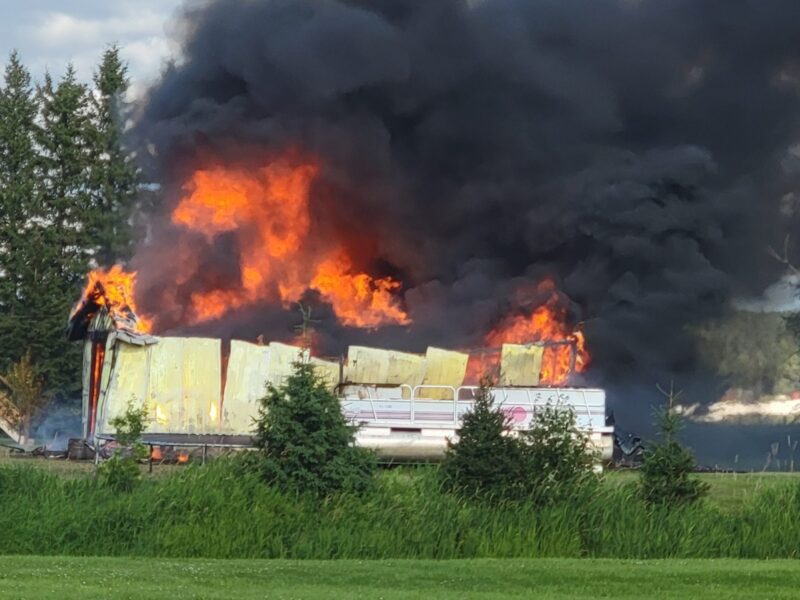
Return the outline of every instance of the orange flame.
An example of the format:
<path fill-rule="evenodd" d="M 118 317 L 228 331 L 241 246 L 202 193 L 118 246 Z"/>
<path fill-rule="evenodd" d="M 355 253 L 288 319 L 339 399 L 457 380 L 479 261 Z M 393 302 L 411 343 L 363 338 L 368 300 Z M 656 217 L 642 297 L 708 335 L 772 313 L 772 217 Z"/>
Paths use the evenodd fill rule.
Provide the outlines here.
<path fill-rule="evenodd" d="M 341 246 L 322 247 L 311 234 L 310 189 L 319 168 L 314 164 L 293 164 L 286 160 L 279 160 L 254 171 L 220 167 L 196 171 L 184 187 L 185 194 L 172 213 L 172 221 L 190 230 L 200 232 L 210 240 L 222 233 L 236 231 L 238 244 L 239 280 L 233 287 L 217 288 L 195 293 L 191 296 L 191 321 L 199 322 L 215 319 L 234 309 L 263 300 L 275 299 L 287 306 L 299 299 L 307 289 L 316 290 L 332 307 L 338 319 L 345 325 L 372 328 L 391 323 L 404 325 L 410 321 L 394 295 L 400 289 L 400 283 L 390 278 L 375 278 L 354 268 L 352 259 Z"/>
<path fill-rule="evenodd" d="M 551 280 L 546 280 L 538 286 L 538 293 L 548 293 L 547 299 L 528 314 L 518 314 L 508 317 L 486 335 L 485 342 L 489 347 L 498 348 L 505 343 L 519 344 L 538 343 L 545 343 L 540 376 L 540 385 L 563 385 L 567 383 L 572 372 L 584 372 L 589 363 L 590 357 L 585 345 L 585 338 L 580 329 L 570 327 L 567 323 L 567 311 L 565 307 L 564 298 Z M 492 355 L 495 366 L 499 358 L 499 353 Z"/>
<path fill-rule="evenodd" d="M 127 272 L 119 265 L 115 265 L 108 269 L 99 268 L 90 272 L 87 276 L 87 282 L 81 300 L 73 311 L 73 315 L 83 303 L 90 301 L 106 308 L 110 315 L 128 320 L 132 329 L 141 333 L 148 333 L 151 328 L 151 321 L 137 313 L 134 291 L 137 272 Z"/>

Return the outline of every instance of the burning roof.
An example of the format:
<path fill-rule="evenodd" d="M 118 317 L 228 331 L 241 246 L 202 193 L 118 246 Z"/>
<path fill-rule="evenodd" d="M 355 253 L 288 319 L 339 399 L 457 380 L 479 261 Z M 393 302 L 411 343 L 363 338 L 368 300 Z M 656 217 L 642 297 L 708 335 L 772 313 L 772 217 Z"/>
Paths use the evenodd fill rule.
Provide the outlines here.
<path fill-rule="evenodd" d="M 537 301 L 534 307 L 524 306 L 500 320 L 483 338 L 486 347 L 470 350 L 465 382 L 476 383 L 485 373 L 499 377 L 503 349 L 510 345 L 534 346 L 542 351 L 536 362 L 536 381 L 544 385 L 566 385 L 573 373 L 584 372 L 590 360 L 582 330 L 568 326 L 563 297 L 551 279 L 546 279 L 535 288 Z M 156 338 L 151 335 L 151 320 L 136 313 L 136 272 L 126 272 L 119 264 L 107 269 L 97 269 L 88 275 L 86 289 L 70 315 L 68 327 L 69 340 L 81 340 L 94 331 L 106 332 L 111 331 L 132 343 L 141 345 L 155 343 Z M 227 314 L 244 296 L 236 296 L 246 288 L 231 291 L 232 305 L 226 302 L 219 305 Z M 357 293 L 350 302 L 360 302 Z"/>
<path fill-rule="evenodd" d="M 109 269 L 98 269 L 89 273 L 83 294 L 69 316 L 67 332 L 68 339 L 75 341 L 86 338 L 90 331 L 115 331 L 120 335 L 145 343 L 154 338 L 149 336 L 150 324 L 148 320 L 137 315 L 134 290 L 136 274 L 127 272 L 119 265 L 115 265 Z"/>

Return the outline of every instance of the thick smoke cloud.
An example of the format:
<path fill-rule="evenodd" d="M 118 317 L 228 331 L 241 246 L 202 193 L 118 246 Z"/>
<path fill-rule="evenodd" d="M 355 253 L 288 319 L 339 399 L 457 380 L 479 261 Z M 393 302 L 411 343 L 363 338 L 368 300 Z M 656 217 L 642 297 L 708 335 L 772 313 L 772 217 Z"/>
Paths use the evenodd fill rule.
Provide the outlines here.
<path fill-rule="evenodd" d="M 798 181 L 790 149 L 798 138 L 800 75 L 800 5 L 796 2 L 601 0 L 368 1 L 266 0 L 188 4 L 180 23 L 184 54 L 151 90 L 135 131 L 151 151 L 153 176 L 165 186 L 165 212 L 173 206 L 188 171 L 213 161 L 257 165 L 263 156 L 292 147 L 322 157 L 322 170 L 313 191 L 312 208 L 318 227 L 344 237 L 370 273 L 401 278 L 412 325 L 369 332 L 341 329 L 324 307 L 318 310 L 324 346 L 332 353 L 353 340 L 423 351 L 426 344 L 478 345 L 488 328 L 510 309 L 519 286 L 551 275 L 571 299 L 574 319 L 583 321 L 595 365 L 588 377 L 605 384 L 656 380 L 693 372 L 697 363 L 687 327 L 722 310 L 734 295 L 757 292 L 779 275 L 779 266 L 764 250 L 785 234 L 778 207 Z M 134 262 L 154 304 L 170 281 L 168 254 L 196 244 L 156 218 L 152 234 Z M 253 308 L 199 330 L 219 335 L 283 337 L 298 317 L 272 305 Z M 220 271 L 230 258 L 224 239 L 201 252 L 210 272 Z"/>

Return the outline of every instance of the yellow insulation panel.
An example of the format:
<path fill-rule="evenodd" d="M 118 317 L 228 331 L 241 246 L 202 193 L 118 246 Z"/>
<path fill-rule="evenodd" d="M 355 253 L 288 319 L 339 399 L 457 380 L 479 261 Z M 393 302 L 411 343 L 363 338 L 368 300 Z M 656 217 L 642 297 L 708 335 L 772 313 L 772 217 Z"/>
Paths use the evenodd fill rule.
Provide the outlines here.
<path fill-rule="evenodd" d="M 303 350 L 299 347 L 276 342 L 269 343 L 269 365 L 267 374 L 267 378 L 273 385 L 278 386 L 282 385 L 285 380 L 293 371 L 293 365 L 298 359 L 307 358 L 308 352 Z"/>
<path fill-rule="evenodd" d="M 164 337 L 155 345 L 141 346 L 117 343 L 114 348 L 115 358 L 113 372 L 103 399 L 99 433 L 113 433 L 109 421 L 124 412 L 130 402 L 137 408 L 146 402 L 149 424 L 147 431 L 153 433 L 203 434 L 220 432 L 220 341 L 216 339 Z"/>
<path fill-rule="evenodd" d="M 358 346 L 350 346 L 348 350 L 348 358 L 345 370 L 345 381 L 356 383 L 387 385 L 397 385 L 406 384 L 412 386 L 419 385 L 422 381 L 424 370 L 425 358 L 420 355 L 395 351 Z"/>
<path fill-rule="evenodd" d="M 183 378 L 182 374 L 183 354 L 183 339 L 167 337 L 162 339 L 150 349 L 151 355 L 150 382 L 147 399 L 148 405 L 148 411 L 152 424 L 148 431 L 154 432 L 187 433 L 188 426 L 181 421 L 187 412 L 184 406 L 184 397 L 182 387 Z"/>
<path fill-rule="evenodd" d="M 185 433 L 218 433 L 220 429 L 221 381 L 221 343 L 219 339 L 192 338 L 182 338 L 183 342 L 182 352 L 183 362 L 181 373 L 182 404 L 183 412 L 180 423 L 185 427 Z"/>
<path fill-rule="evenodd" d="M 501 351 L 501 361 L 500 384 L 506 386 L 536 386 L 539 382 L 542 358 L 544 348 L 540 345 L 503 344 Z"/>
<path fill-rule="evenodd" d="M 425 385 L 432 385 L 449 386 L 455 388 L 461 386 L 465 376 L 469 354 L 432 347 L 428 347 L 425 359 L 425 370 L 422 382 Z M 453 400 L 453 394 L 448 390 L 429 389 L 424 392 L 425 398 L 448 400 Z"/>
<path fill-rule="evenodd" d="M 100 433 L 113 433 L 113 429 L 109 424 L 112 419 L 123 414 L 127 409 L 129 403 L 136 409 L 142 408 L 148 397 L 148 383 L 150 346 L 135 346 L 123 343 L 118 343 L 106 353 L 106 363 L 110 364 L 113 358 L 114 366 L 108 384 L 99 400 L 96 431 Z M 155 417 L 150 410 L 149 418 Z"/>
<path fill-rule="evenodd" d="M 222 409 L 222 432 L 233 434 L 244 434 L 253 431 L 253 419 L 258 416 L 259 399 L 265 396 L 270 356 L 270 347 L 232 340 L 226 378 Z"/>
<path fill-rule="evenodd" d="M 310 363 L 314 366 L 316 374 L 326 381 L 331 389 L 334 389 L 339 382 L 340 374 L 340 366 L 338 362 L 328 361 L 314 357 L 310 357 Z"/>

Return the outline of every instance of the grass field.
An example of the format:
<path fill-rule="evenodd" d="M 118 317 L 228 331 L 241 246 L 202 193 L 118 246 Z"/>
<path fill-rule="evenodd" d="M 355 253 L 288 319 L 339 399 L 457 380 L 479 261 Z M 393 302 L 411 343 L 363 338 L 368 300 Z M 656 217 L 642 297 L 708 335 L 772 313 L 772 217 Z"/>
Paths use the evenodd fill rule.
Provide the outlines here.
<path fill-rule="evenodd" d="M 709 500 L 723 509 L 734 509 L 764 490 L 775 488 L 787 483 L 796 482 L 800 483 L 800 472 L 755 472 L 751 473 L 701 473 L 696 476 L 711 485 Z M 11 458 L 0 449 L 0 466 L 28 466 L 68 477 L 88 477 L 94 473 L 94 464 L 90 462 L 78 462 L 59 459 L 27 458 Z M 633 470 L 614 471 L 606 471 L 605 478 L 606 484 L 612 487 L 634 482 L 639 474 Z M 165 464 L 153 466 L 153 474 L 148 473 L 147 465 L 142 465 L 142 471 L 146 478 L 161 478 L 181 471 L 187 467 L 181 465 Z"/>
<path fill-rule="evenodd" d="M 763 491 L 776 488 L 786 484 L 795 483 L 800 483 L 800 473 L 778 472 L 754 472 L 752 473 L 699 473 L 695 477 L 710 484 L 709 501 L 721 508 L 728 509 L 734 509 Z M 606 472 L 606 483 L 611 486 L 634 482 L 638 476 L 636 471 L 624 470 Z"/>
<path fill-rule="evenodd" d="M 376 559 L 607 558 L 630 559 L 714 558 L 769 559 L 800 558 L 800 477 L 789 473 L 698 474 L 712 486 L 709 499 L 692 506 L 648 507 L 635 492 L 636 472 L 609 472 L 602 486 L 583 489 L 565 501 L 549 505 L 465 500 L 443 490 L 436 470 L 403 468 L 381 471 L 374 488 L 362 494 L 343 493 L 322 500 L 271 487 L 235 460 L 215 460 L 205 466 L 165 466 L 129 492 L 115 493 L 93 477 L 93 465 L 41 459 L 5 459 L 0 466 L 0 555 L 99 556 L 226 559 Z"/>
<path fill-rule="evenodd" d="M 800 585 L 800 563 L 789 561 L 705 560 L 636 561 L 575 559 L 430 561 L 426 560 L 388 561 L 159 560 L 153 559 L 34 557 L 5 556 L 0 571 L 0 598 L 27 599 L 145 598 L 149 600 L 255 598 L 413 599 L 417 598 L 460 599 L 540 598 L 544 599 L 641 598 L 673 599 L 700 598 L 704 600 L 752 598 L 796 599 Z"/>

